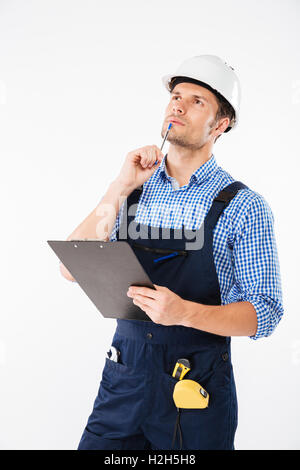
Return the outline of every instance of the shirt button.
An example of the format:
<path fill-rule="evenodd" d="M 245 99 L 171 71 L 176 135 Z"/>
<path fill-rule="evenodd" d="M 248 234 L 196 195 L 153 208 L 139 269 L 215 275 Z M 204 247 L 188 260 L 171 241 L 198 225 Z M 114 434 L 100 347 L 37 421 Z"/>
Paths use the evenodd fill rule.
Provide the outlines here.
<path fill-rule="evenodd" d="M 147 337 L 148 339 L 152 339 L 153 336 L 152 333 L 147 333 Z"/>

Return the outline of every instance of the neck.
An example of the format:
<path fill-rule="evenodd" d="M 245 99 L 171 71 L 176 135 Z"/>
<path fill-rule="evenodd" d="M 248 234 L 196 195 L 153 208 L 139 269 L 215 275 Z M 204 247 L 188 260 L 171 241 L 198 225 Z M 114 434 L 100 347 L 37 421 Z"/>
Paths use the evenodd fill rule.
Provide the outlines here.
<path fill-rule="evenodd" d="M 199 167 L 205 163 L 211 158 L 212 154 L 212 147 L 207 148 L 203 147 L 200 149 L 195 150 L 181 147 L 170 144 L 169 149 L 167 153 L 166 164 L 167 171 L 169 175 L 175 178 L 181 186 L 188 184 L 191 176 Z"/>

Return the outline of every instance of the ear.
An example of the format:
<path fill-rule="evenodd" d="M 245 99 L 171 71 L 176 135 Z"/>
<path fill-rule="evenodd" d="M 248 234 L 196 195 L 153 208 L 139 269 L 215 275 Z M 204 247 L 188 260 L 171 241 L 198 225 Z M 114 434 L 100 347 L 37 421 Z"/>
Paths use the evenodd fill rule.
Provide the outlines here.
<path fill-rule="evenodd" d="M 215 129 L 215 139 L 221 135 L 226 130 L 230 123 L 230 121 L 229 117 L 224 117 L 226 118 L 221 118 L 218 122 L 218 124 L 216 128 Z"/>
<path fill-rule="evenodd" d="M 229 117 L 225 117 L 225 118 L 220 119 L 218 127 L 218 130 L 219 128 L 222 134 L 225 130 L 226 130 L 230 123 L 230 121 Z"/>

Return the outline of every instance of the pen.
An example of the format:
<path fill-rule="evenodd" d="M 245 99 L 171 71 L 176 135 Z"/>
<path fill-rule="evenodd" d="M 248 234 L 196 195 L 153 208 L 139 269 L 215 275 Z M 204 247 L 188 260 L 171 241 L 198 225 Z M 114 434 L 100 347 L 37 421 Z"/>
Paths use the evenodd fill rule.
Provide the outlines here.
<path fill-rule="evenodd" d="M 165 134 L 163 140 L 160 150 L 162 151 L 162 149 L 166 140 L 167 137 L 169 133 L 170 129 L 172 125 L 172 123 L 170 122 Z M 158 162 L 158 159 L 154 164 L 155 166 Z"/>
<path fill-rule="evenodd" d="M 172 123 L 170 122 L 164 137 L 160 150 L 162 150 L 164 144 L 167 137 L 169 133 L 169 131 L 172 125 Z"/>

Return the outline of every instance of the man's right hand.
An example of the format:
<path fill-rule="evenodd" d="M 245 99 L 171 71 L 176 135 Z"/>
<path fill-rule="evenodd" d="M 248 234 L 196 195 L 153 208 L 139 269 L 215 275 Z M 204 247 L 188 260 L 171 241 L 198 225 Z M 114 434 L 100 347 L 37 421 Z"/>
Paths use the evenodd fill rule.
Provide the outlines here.
<path fill-rule="evenodd" d="M 135 189 L 149 179 L 158 167 L 161 162 L 164 155 L 156 145 L 149 145 L 132 151 L 127 154 L 125 161 L 117 178 L 116 179 L 121 185 Z M 157 161 L 159 162 L 155 165 L 153 164 Z"/>
<path fill-rule="evenodd" d="M 74 240 L 86 239 L 97 239 L 105 241 L 109 241 L 110 234 L 115 222 L 117 213 L 120 209 L 120 196 L 126 197 L 136 188 L 141 185 L 150 178 L 159 165 L 164 155 L 156 145 L 150 145 L 138 149 L 128 153 L 124 163 L 118 176 L 110 185 L 106 193 L 95 208 L 72 233 L 67 240 L 76 239 Z M 64 265 L 60 262 L 60 270 L 62 275 L 67 279 L 71 281 L 76 281 Z M 156 165 L 153 164 L 158 161 Z"/>

